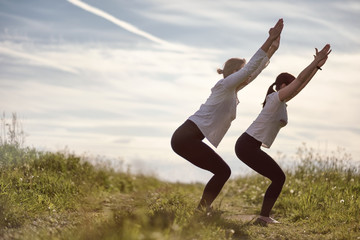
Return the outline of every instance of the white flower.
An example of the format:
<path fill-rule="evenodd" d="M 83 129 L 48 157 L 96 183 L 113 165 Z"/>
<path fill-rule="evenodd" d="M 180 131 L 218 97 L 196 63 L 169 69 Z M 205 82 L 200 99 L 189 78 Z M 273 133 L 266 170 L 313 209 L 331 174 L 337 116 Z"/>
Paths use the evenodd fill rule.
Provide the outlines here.
<path fill-rule="evenodd" d="M 342 199 L 341 198 L 340 203 L 344 203 L 344 200 Z"/>

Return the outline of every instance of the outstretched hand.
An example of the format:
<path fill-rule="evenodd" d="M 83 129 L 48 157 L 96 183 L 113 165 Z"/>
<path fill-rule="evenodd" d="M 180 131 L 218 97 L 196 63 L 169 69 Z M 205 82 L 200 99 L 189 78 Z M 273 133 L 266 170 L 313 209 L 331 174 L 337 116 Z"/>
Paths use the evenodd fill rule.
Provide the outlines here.
<path fill-rule="evenodd" d="M 281 19 L 279 19 L 277 23 L 276 23 L 274 27 L 269 30 L 269 36 L 273 41 L 279 37 L 282 31 L 284 25 L 282 17 Z"/>
<path fill-rule="evenodd" d="M 330 54 L 332 50 L 330 48 L 330 44 L 326 44 L 322 50 L 318 51 L 317 47 L 316 49 L 315 47 L 316 53 L 314 56 L 316 61 L 318 62 L 317 65 L 319 67 L 323 66 L 326 62 L 329 54 Z"/>
<path fill-rule="evenodd" d="M 267 53 L 269 58 L 272 56 L 279 46 L 280 36 L 281 33 L 284 25 L 283 20 L 282 18 L 278 20 L 274 27 L 269 30 L 269 36 L 265 42 L 261 47 L 262 50 Z M 272 49 L 269 51 L 270 47 Z"/>

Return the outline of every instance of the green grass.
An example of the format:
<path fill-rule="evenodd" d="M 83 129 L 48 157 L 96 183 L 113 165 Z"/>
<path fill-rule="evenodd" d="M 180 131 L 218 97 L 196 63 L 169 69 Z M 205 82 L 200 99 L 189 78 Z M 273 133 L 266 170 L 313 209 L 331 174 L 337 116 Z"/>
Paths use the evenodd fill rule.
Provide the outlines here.
<path fill-rule="evenodd" d="M 40 213 L 46 213 L 50 214 L 58 212 L 72 211 L 78 208 L 81 203 L 81 199 L 93 193 L 112 191 L 127 192 L 133 189 L 131 175 L 115 173 L 109 169 L 103 169 L 97 170 L 87 162 L 82 162 L 80 158 L 72 154 L 62 153 L 39 152 L 34 149 L 26 148 L 6 144 L 0 147 L 0 227 L 19 227 L 28 219 L 34 218 Z"/>
<path fill-rule="evenodd" d="M 240 221 L 236 216 L 257 214 L 261 206 L 263 195 L 270 181 L 257 175 L 233 179 L 227 182 L 222 192 L 213 205 L 215 210 L 209 215 L 195 211 L 204 186 L 200 184 L 167 183 L 150 176 L 135 175 L 128 172 L 115 172 L 108 168 L 95 167 L 76 155 L 64 152 L 51 153 L 29 148 L 23 148 L 16 144 L 6 143 L 0 146 L 0 239 L 122 239 L 126 240 L 139 239 L 169 239 L 173 240 L 202 239 L 206 240 L 221 239 L 360 239 L 360 176 L 358 166 L 349 165 L 349 155 L 342 153 L 332 153 L 328 156 L 323 156 L 305 146 L 301 147 L 297 155 L 300 164 L 286 171 L 287 179 L 282 192 L 273 210 L 273 216 L 283 224 L 265 227 L 257 226 L 248 221 Z"/>

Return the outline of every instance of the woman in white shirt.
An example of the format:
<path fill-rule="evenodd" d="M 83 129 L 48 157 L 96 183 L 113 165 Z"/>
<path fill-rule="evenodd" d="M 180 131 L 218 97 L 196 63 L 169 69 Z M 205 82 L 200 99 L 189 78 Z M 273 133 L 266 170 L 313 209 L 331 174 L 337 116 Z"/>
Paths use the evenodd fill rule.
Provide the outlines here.
<path fill-rule="evenodd" d="M 230 126 L 231 122 L 236 118 L 236 107 L 238 103 L 237 92 L 256 77 L 266 66 L 270 58 L 278 48 L 281 32 L 283 28 L 283 21 L 281 18 L 272 29 L 269 30 L 269 36 L 261 47 L 250 60 L 246 65 L 244 59 L 229 59 L 224 66 L 224 70 L 218 70 L 218 73 L 222 73 L 224 78 L 217 82 L 215 86 L 211 89 L 211 94 L 205 103 L 201 105 L 199 110 L 185 121 L 174 133 L 171 140 L 172 149 L 179 155 L 198 167 L 212 172 L 215 175 L 208 181 L 197 209 L 204 210 L 208 210 L 210 206 L 221 190 L 223 186 L 230 176 L 231 172 L 230 168 L 216 152 L 206 144 L 202 140 L 206 137 L 213 146 L 217 147 Z"/>
<path fill-rule="evenodd" d="M 265 194 L 259 218 L 255 222 L 260 224 L 275 223 L 279 222 L 270 217 L 270 212 L 276 201 L 282 189 L 285 179 L 285 174 L 278 165 L 271 157 L 261 150 L 260 146 L 270 148 L 280 129 L 286 125 L 288 121 L 286 103 L 295 96 L 303 89 L 316 73 L 325 63 L 330 52 L 330 45 L 327 44 L 320 52 L 316 48 L 316 54 L 314 60 L 299 74 L 297 78 L 288 73 L 282 73 L 277 77 L 275 82 L 269 88 L 265 100 L 263 104 L 263 108 L 259 115 L 246 131 L 238 139 L 235 146 L 235 151 L 238 158 L 258 173 L 268 178 L 272 181 Z M 272 88 L 275 86 L 276 91 Z"/>

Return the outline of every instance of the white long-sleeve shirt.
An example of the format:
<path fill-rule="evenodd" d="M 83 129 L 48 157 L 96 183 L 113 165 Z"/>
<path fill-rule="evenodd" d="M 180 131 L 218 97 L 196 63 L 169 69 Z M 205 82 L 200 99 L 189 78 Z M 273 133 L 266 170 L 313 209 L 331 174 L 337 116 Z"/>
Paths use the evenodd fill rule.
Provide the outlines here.
<path fill-rule="evenodd" d="M 204 104 L 201 105 L 199 110 L 192 115 L 188 119 L 194 122 L 213 146 L 217 147 L 229 128 L 232 122 L 236 117 L 236 107 L 239 102 L 237 96 L 237 92 L 236 88 L 242 83 L 247 80 L 250 82 L 256 78 L 259 74 L 269 63 L 269 59 L 266 53 L 261 49 L 259 49 L 245 66 L 238 71 L 219 81 L 216 84 L 211 90 L 211 94 Z"/>

